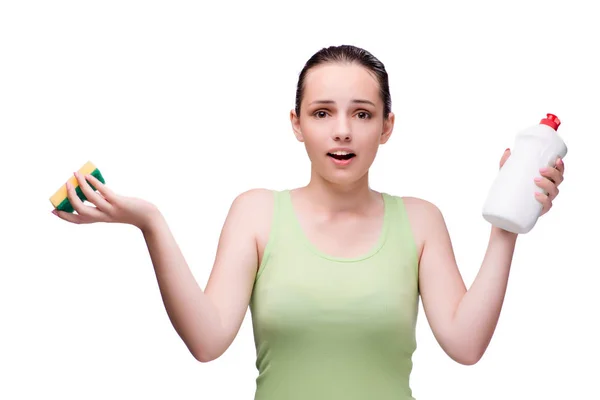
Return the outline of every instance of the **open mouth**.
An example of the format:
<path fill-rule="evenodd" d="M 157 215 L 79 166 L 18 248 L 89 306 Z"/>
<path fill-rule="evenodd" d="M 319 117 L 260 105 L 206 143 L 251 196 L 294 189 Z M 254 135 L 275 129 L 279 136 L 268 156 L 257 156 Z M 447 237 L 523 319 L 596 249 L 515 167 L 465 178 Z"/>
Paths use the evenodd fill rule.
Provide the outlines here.
<path fill-rule="evenodd" d="M 334 153 L 327 153 L 328 156 L 333 158 L 337 160 L 343 161 L 344 160 L 348 160 L 356 156 L 354 153 L 348 152 L 336 152 Z"/>

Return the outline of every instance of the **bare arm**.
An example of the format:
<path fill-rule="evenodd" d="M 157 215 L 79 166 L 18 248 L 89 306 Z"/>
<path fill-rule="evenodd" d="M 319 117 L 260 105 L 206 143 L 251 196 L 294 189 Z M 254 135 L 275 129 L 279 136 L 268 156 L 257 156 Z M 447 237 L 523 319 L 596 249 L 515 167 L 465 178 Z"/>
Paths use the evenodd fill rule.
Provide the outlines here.
<path fill-rule="evenodd" d="M 164 219 L 157 213 L 150 224 L 143 231 L 153 265 L 164 304 L 169 317 L 175 329 L 196 359 L 202 362 L 214 360 L 224 353 L 236 336 L 247 310 L 258 264 L 256 240 L 257 218 L 264 214 L 256 211 L 268 207 L 271 196 L 267 190 L 254 190 L 242 194 L 236 198 L 230 209 L 221 233 L 214 265 L 205 292 L 201 289 L 192 274 Z"/>
<path fill-rule="evenodd" d="M 412 222 L 418 237 L 423 238 L 419 267 L 420 291 L 425 311 L 434 335 L 446 353 L 457 362 L 468 365 L 474 364 L 480 360 L 490 343 L 498 322 L 505 296 L 517 235 L 492 226 L 487 249 L 479 271 L 471 287 L 467 290 L 458 269 L 449 234 L 442 214 L 433 204 L 418 199 L 410 198 L 407 203 L 412 210 Z M 554 168 L 540 168 L 540 179 L 535 182 L 547 194 L 535 193 L 536 198 L 542 205 L 541 215 L 547 213 L 552 206 L 552 202 L 558 194 L 558 187 L 564 180 L 564 162 L 558 158 Z M 501 168 L 510 155 L 510 150 L 506 149 L 500 161 Z"/>
<path fill-rule="evenodd" d="M 516 242 L 517 235 L 493 227 L 487 250 L 477 277 L 468 291 L 459 272 L 448 231 L 442 215 L 436 207 L 425 202 L 421 214 L 425 238 L 419 268 L 420 291 L 427 318 L 434 334 L 444 351 L 453 359 L 461 364 L 470 365 L 475 363 L 482 357 L 490 342 L 498 322 L 506 291 L 510 268 Z"/>
<path fill-rule="evenodd" d="M 157 278 L 160 291 L 167 313 L 174 327 L 194 357 L 200 361 L 205 362 L 216 359 L 228 348 L 239 330 L 247 309 L 258 266 L 258 237 L 263 244 L 268 235 L 274 202 L 272 192 L 264 189 L 254 189 L 241 194 L 233 201 L 220 236 L 215 262 L 205 292 L 201 290 L 194 278 L 165 220 L 155 206 L 141 199 L 118 195 L 92 175 L 84 176 L 74 173 L 78 183 L 91 205 L 85 205 L 76 194 L 74 184 L 66 183 L 67 196 L 76 213 L 52 210 L 57 217 L 74 224 L 87 224 L 102 222 L 130 224 L 139 228 L 144 235 Z M 94 191 L 89 183 L 93 184 L 100 194 Z"/>

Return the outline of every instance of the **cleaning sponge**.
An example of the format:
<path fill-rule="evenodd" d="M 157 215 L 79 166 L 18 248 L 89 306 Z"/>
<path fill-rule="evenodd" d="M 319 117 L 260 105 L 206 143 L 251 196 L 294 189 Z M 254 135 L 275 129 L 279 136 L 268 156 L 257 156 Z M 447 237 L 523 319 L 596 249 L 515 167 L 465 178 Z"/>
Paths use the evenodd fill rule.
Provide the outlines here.
<path fill-rule="evenodd" d="M 66 186 L 62 185 L 56 192 L 55 194 L 50 197 L 50 201 L 56 210 L 72 213 L 74 210 L 67 196 Z M 78 172 L 83 176 L 90 175 L 94 176 L 97 179 L 104 184 L 105 180 L 100 172 L 92 162 L 89 161 L 81 167 Z M 83 202 L 87 200 L 80 187 L 76 178 L 73 176 L 68 180 L 74 188 L 77 195 Z M 96 188 L 88 182 L 94 191 Z"/>

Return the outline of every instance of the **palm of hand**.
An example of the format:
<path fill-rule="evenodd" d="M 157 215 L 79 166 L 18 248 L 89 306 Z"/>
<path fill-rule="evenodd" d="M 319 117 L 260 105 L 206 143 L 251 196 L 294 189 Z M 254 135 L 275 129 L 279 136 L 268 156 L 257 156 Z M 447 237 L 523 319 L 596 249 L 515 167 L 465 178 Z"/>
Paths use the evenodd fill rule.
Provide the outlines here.
<path fill-rule="evenodd" d="M 93 205 L 85 205 L 76 194 L 73 186 L 68 183 L 66 185 L 68 198 L 76 213 L 71 213 L 53 210 L 53 213 L 62 219 L 75 224 L 86 224 L 100 222 L 122 223 L 129 224 L 142 228 L 147 224 L 149 219 L 157 212 L 156 207 L 152 204 L 144 200 L 136 198 L 118 195 L 94 177 L 90 175 L 83 177 L 78 173 L 74 173 L 79 185 L 86 198 Z M 90 182 L 97 190 L 97 192 L 92 189 Z"/>

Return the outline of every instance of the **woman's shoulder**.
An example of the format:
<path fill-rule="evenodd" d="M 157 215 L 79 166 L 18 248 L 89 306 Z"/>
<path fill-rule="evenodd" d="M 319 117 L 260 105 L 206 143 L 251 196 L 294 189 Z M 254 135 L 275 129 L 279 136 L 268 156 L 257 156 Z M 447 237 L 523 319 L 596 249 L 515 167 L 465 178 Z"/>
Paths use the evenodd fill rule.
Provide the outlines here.
<path fill-rule="evenodd" d="M 434 203 L 426 199 L 418 197 L 402 195 L 389 194 L 387 195 L 400 201 L 407 211 L 413 213 L 425 214 L 438 213 L 439 209 Z"/>
<path fill-rule="evenodd" d="M 413 212 L 428 213 L 435 213 L 439 212 L 439 208 L 431 201 L 423 198 L 411 196 L 396 196 L 401 199 L 406 208 L 412 210 Z"/>
<path fill-rule="evenodd" d="M 253 188 L 248 190 L 247 190 L 240 193 L 233 199 L 232 208 L 236 208 L 245 211 L 250 212 L 255 216 L 264 212 L 270 212 L 273 208 L 275 199 L 275 195 L 278 191 L 273 189 L 263 188 Z"/>
<path fill-rule="evenodd" d="M 244 221 L 253 225 L 259 232 L 269 228 L 272 219 L 276 194 L 280 192 L 279 190 L 264 188 L 253 188 L 237 194 L 232 203 L 231 208 L 245 215 Z"/>
<path fill-rule="evenodd" d="M 420 259 L 427 238 L 445 228 L 445 223 L 441 211 L 433 202 L 426 199 L 412 196 L 393 196 L 400 200 L 406 213 L 407 219 L 417 247 Z"/>
<path fill-rule="evenodd" d="M 275 216 L 275 203 L 277 195 L 283 191 L 280 190 L 261 188 L 253 188 L 240 193 L 233 201 L 232 208 L 245 215 L 243 224 L 248 224 L 256 242 L 260 265 L 264 250 L 269 239 Z"/>
<path fill-rule="evenodd" d="M 393 196 L 401 200 L 410 222 L 414 229 L 418 232 L 423 234 L 430 230 L 433 227 L 444 223 L 444 219 L 441 211 L 439 207 L 431 201 L 423 198 L 411 196 Z"/>
<path fill-rule="evenodd" d="M 244 204 L 249 203 L 261 202 L 268 199 L 272 199 L 277 191 L 273 189 L 263 188 L 253 188 L 242 192 L 238 194 L 234 200 L 234 202 L 243 202 Z"/>

